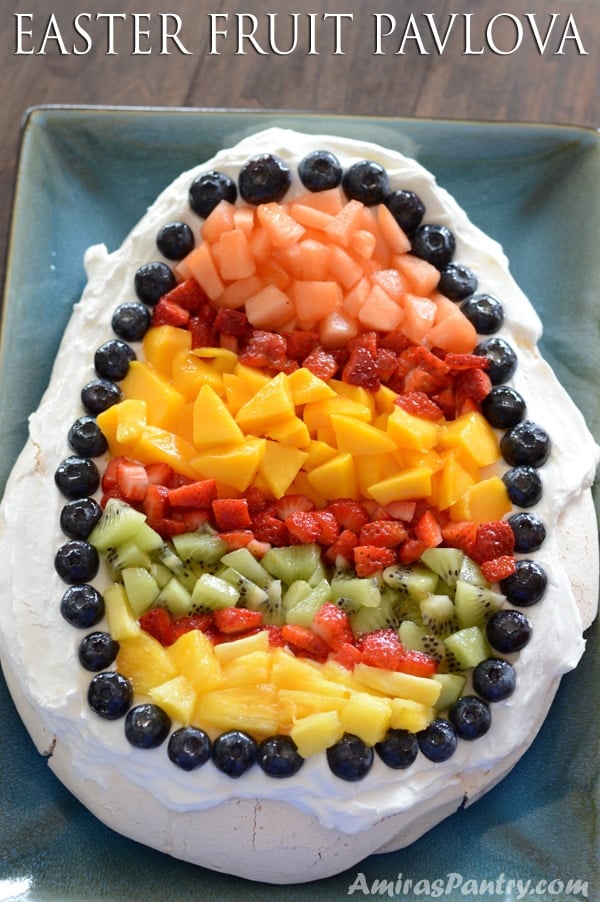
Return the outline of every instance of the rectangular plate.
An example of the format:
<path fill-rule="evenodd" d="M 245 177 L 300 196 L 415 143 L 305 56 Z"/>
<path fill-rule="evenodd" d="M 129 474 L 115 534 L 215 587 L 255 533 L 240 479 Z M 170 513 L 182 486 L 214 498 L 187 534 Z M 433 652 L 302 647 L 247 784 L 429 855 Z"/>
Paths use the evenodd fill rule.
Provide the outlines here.
<path fill-rule="evenodd" d="M 157 195 L 175 176 L 250 133 L 272 125 L 374 141 L 413 156 L 432 171 L 482 229 L 501 242 L 510 258 L 512 271 L 546 323 L 542 350 L 598 437 L 600 433 L 599 330 L 600 138 L 595 131 L 565 127 L 373 118 L 272 112 L 53 107 L 32 109 L 24 126 L 7 265 L 0 351 L 0 491 L 26 437 L 27 419 L 45 388 L 62 331 L 85 283 L 82 254 L 90 244 L 103 242 L 113 251 Z M 374 880 L 397 882 L 396 898 L 413 898 L 409 886 L 438 880 L 438 896 L 452 873 L 470 881 L 524 880 L 589 881 L 589 898 L 594 894 L 598 812 L 592 786 L 597 778 L 600 669 L 597 623 L 589 632 L 590 650 L 576 671 L 564 679 L 550 715 L 532 748 L 504 781 L 475 806 L 454 816 L 405 851 L 370 858 L 357 868 L 318 884 L 285 888 L 246 883 L 181 863 L 116 835 L 96 820 L 59 784 L 32 746 L 0 677 L 0 898 L 45 899 L 126 899 L 222 897 L 256 899 L 344 897 L 361 870 L 369 887 Z"/>

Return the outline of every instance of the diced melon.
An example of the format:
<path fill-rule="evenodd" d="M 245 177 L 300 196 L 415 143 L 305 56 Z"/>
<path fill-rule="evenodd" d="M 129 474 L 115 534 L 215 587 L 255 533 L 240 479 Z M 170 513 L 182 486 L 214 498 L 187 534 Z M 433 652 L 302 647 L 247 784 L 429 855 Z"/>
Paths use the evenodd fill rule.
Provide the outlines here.
<path fill-rule="evenodd" d="M 362 214 L 364 207 L 363 203 L 355 199 L 350 199 L 342 208 L 327 227 L 326 232 L 330 239 L 344 246 L 348 246 L 354 232 L 360 227 L 362 220 Z"/>
<path fill-rule="evenodd" d="M 398 270 L 392 268 L 376 270 L 371 276 L 372 282 L 378 285 L 397 303 L 401 303 L 407 290 L 407 286 L 406 281 Z"/>
<path fill-rule="evenodd" d="M 353 338 L 358 334 L 359 330 L 358 324 L 356 320 L 348 315 L 343 309 L 339 309 L 330 313 L 321 319 L 319 325 L 319 336 L 322 347 L 329 349 L 342 348 Z"/>
<path fill-rule="evenodd" d="M 295 280 L 291 286 L 290 294 L 298 320 L 299 328 L 304 329 L 310 329 L 326 315 L 336 310 L 341 306 L 342 298 L 342 292 L 338 282 L 331 280 L 316 281 L 312 280 Z"/>
<path fill-rule="evenodd" d="M 307 192 L 295 198 L 294 203 L 308 206 L 334 216 L 341 210 L 346 202 L 346 199 L 341 187 L 337 187 L 317 192 Z"/>
<path fill-rule="evenodd" d="M 389 209 L 384 203 L 377 206 L 377 218 L 383 237 L 392 253 L 399 254 L 405 253 L 410 250 L 411 246 L 410 240 Z"/>
<path fill-rule="evenodd" d="M 345 294 L 342 300 L 342 308 L 351 318 L 357 318 L 360 311 L 371 291 L 371 284 L 368 278 L 363 277 Z"/>
<path fill-rule="evenodd" d="M 258 205 L 256 212 L 257 217 L 264 229 L 273 247 L 283 247 L 299 240 L 305 232 L 304 227 L 289 214 L 283 205 L 275 202 Z"/>
<path fill-rule="evenodd" d="M 202 243 L 194 248 L 185 258 L 185 263 L 191 274 L 200 285 L 211 300 L 216 300 L 222 293 L 224 289 L 224 285 L 216 266 L 208 243 Z"/>
<path fill-rule="evenodd" d="M 265 283 L 258 275 L 254 274 L 226 285 L 222 293 L 215 301 L 218 306 L 230 308 L 238 308 L 243 306 L 247 299 L 257 294 L 265 288 Z"/>
<path fill-rule="evenodd" d="M 201 229 L 201 234 L 204 241 L 211 243 L 217 242 L 223 232 L 230 230 L 234 227 L 234 213 L 236 209 L 235 205 L 224 199 L 219 201 L 203 222 Z"/>
<path fill-rule="evenodd" d="M 421 343 L 429 333 L 433 325 L 436 314 L 436 305 L 431 299 L 407 292 L 403 299 L 404 317 L 402 327 L 403 333 L 415 343 Z"/>
<path fill-rule="evenodd" d="M 430 346 L 457 353 L 467 353 L 472 352 L 477 343 L 477 334 L 473 325 L 464 315 L 456 304 L 436 291 L 432 296 L 437 308 L 436 319 L 428 335 L 428 342 Z"/>
<path fill-rule="evenodd" d="M 404 317 L 403 309 L 394 301 L 380 285 L 374 284 L 358 313 L 358 319 L 361 325 L 367 330 L 371 329 L 379 331 L 392 331 L 398 328 Z"/>
<path fill-rule="evenodd" d="M 251 252 L 246 234 L 239 229 L 234 228 L 221 234 L 218 242 L 219 252 L 219 267 L 221 278 L 227 281 L 248 278 L 256 273 L 256 264 Z"/>
<path fill-rule="evenodd" d="M 245 309 L 248 320 L 255 328 L 269 330 L 276 330 L 284 325 L 295 313 L 294 305 L 288 296 L 281 288 L 274 284 L 269 284 L 257 293 L 246 299 Z"/>
<path fill-rule="evenodd" d="M 404 253 L 394 257 L 393 260 L 394 265 L 407 280 L 411 291 L 422 297 L 428 297 L 436 288 L 439 282 L 440 276 L 440 271 L 429 262 L 410 253 Z"/>

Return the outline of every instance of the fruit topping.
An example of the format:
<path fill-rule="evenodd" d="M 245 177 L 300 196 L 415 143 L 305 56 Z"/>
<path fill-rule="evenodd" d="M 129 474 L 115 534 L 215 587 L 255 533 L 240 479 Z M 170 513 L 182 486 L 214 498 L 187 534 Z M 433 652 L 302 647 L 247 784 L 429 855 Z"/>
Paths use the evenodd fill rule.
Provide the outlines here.
<path fill-rule="evenodd" d="M 81 640 L 78 651 L 79 660 L 84 669 L 94 672 L 105 670 L 112 664 L 118 654 L 119 644 L 111 637 L 109 633 L 102 631 L 98 631 L 89 634 Z"/>
<path fill-rule="evenodd" d="M 488 622 L 486 628 L 487 639 L 492 647 L 497 651 L 505 653 L 520 651 L 529 641 L 532 628 L 530 621 L 522 612 L 511 609 L 505 609 L 495 613 Z"/>
<path fill-rule="evenodd" d="M 121 401 L 123 396 L 121 390 L 118 385 L 106 379 L 99 378 L 90 381 L 81 389 L 81 399 L 83 406 L 88 413 L 95 416 Z"/>
<path fill-rule="evenodd" d="M 479 663 L 473 672 L 473 689 L 488 702 L 494 702 L 502 700 L 508 697 L 514 692 L 516 685 L 516 675 L 514 666 L 506 660 L 490 657 Z"/>
<path fill-rule="evenodd" d="M 543 523 L 537 516 L 530 512 L 520 512 L 512 515 L 509 519 L 508 523 L 514 534 L 514 550 L 518 553 L 529 553 L 538 549 L 543 543 L 546 537 L 546 529 Z"/>
<path fill-rule="evenodd" d="M 466 695 L 461 697 L 449 711 L 449 718 L 460 738 L 471 741 L 477 739 L 488 731 L 491 725 L 491 716 L 488 704 L 476 696 Z"/>
<path fill-rule="evenodd" d="M 462 304 L 461 311 L 469 320 L 472 323 L 479 334 L 486 335 L 493 334 L 499 330 L 504 320 L 504 312 L 501 303 L 495 298 L 488 294 L 479 294 L 468 297 Z"/>
<path fill-rule="evenodd" d="M 420 225 L 425 213 L 425 206 L 415 192 L 407 189 L 398 189 L 388 193 L 384 198 L 384 202 L 404 232 L 410 235 Z"/>
<path fill-rule="evenodd" d="M 184 258 L 195 247 L 195 240 L 192 230 L 188 224 L 180 221 L 176 221 L 165 224 L 161 227 L 157 235 L 156 241 L 157 247 L 161 254 L 170 260 L 178 261 Z"/>
<path fill-rule="evenodd" d="M 175 287 L 176 279 L 172 269 L 165 263 L 158 261 L 144 264 L 135 272 L 134 285 L 135 292 L 140 301 L 150 306 L 154 306 L 163 295 Z"/>
<path fill-rule="evenodd" d="M 212 748 L 210 738 L 203 730 L 190 726 L 184 726 L 174 731 L 169 738 L 167 752 L 170 759 L 176 766 L 186 771 L 191 771 L 203 765 L 211 758 Z"/>
<path fill-rule="evenodd" d="M 212 745 L 212 759 L 216 767 L 228 776 L 234 778 L 238 778 L 256 763 L 258 751 L 257 742 L 243 730 L 231 730 L 219 735 Z"/>
<path fill-rule="evenodd" d="M 511 387 L 506 385 L 499 385 L 491 388 L 481 403 L 481 411 L 491 425 L 499 429 L 507 429 L 516 425 L 523 419 L 526 409 L 525 401 L 519 393 Z"/>
<path fill-rule="evenodd" d="M 343 190 L 349 199 L 359 201 L 367 206 L 371 206 L 382 203 L 389 192 L 389 182 L 387 174 L 383 167 L 374 161 L 368 160 L 363 160 L 353 164 L 344 173 L 342 179 Z"/>
<path fill-rule="evenodd" d="M 538 503 L 542 495 L 542 482 L 538 470 L 530 466 L 522 465 L 507 470 L 502 477 L 510 499 L 514 505 L 523 508 L 529 508 Z"/>
<path fill-rule="evenodd" d="M 191 209 L 200 217 L 207 218 L 216 206 L 222 201 L 234 204 L 237 197 L 237 189 L 234 181 L 224 173 L 216 172 L 210 172 L 196 177 L 191 184 L 189 191 L 189 201 Z"/>
<path fill-rule="evenodd" d="M 286 193 L 291 183 L 291 175 L 288 167 L 280 158 L 273 154 L 265 153 L 252 157 L 241 167 L 238 178 L 238 183 L 240 195 L 244 201 L 253 205 L 266 204 L 280 201 Z"/>
<path fill-rule="evenodd" d="M 275 735 L 264 740 L 258 745 L 257 756 L 257 763 L 266 774 L 272 777 L 281 778 L 292 776 L 299 771 L 305 760 L 298 752 L 295 742 L 288 735 Z"/>
<path fill-rule="evenodd" d="M 376 744 L 375 749 L 379 756 L 387 766 L 396 769 L 404 769 L 410 766 L 415 760 L 418 754 L 419 748 L 418 741 L 414 733 L 408 730 L 398 729 L 390 729 L 382 741 Z"/>
<path fill-rule="evenodd" d="M 443 718 L 437 718 L 425 728 L 417 733 L 417 738 L 420 750 L 428 759 L 434 762 L 439 762 L 444 761 L 451 757 L 455 751 L 457 746 L 457 735 L 454 727 L 449 721 Z"/>
<path fill-rule="evenodd" d="M 166 739 L 169 733 L 171 725 L 170 719 L 164 710 L 152 703 L 143 703 L 130 708 L 126 716 L 125 725 L 125 735 L 130 744 L 137 748 L 150 749 L 161 745 Z"/>
<path fill-rule="evenodd" d="M 97 523 L 102 515 L 102 508 L 93 498 L 85 497 L 71 500 L 61 509 L 60 524 L 62 530 L 69 538 L 78 539 L 87 539 L 90 533 Z"/>
<path fill-rule="evenodd" d="M 88 703 L 94 712 L 104 718 L 112 720 L 124 717 L 130 708 L 133 698 L 133 689 L 129 680 L 116 671 L 106 671 L 97 674 L 92 678 L 88 690 Z"/>
<path fill-rule="evenodd" d="M 515 572 L 502 580 L 501 589 L 511 603 L 519 607 L 531 606 L 539 601 L 545 593 L 547 585 L 547 576 L 540 564 L 532 560 L 522 559 L 516 562 Z"/>
<path fill-rule="evenodd" d="M 63 460 L 56 469 L 54 477 L 56 486 L 67 499 L 74 499 L 93 495 L 100 483 L 100 477 L 98 469 L 94 462 L 88 458 L 73 455 Z"/>
<path fill-rule="evenodd" d="M 493 385 L 497 385 L 508 381 L 514 373 L 517 365 L 517 358 L 515 352 L 507 342 L 503 338 L 494 336 L 479 343 L 475 348 L 474 353 L 485 357 L 488 361 L 488 365 L 487 372 Z"/>
<path fill-rule="evenodd" d="M 118 382 L 125 378 L 129 369 L 130 362 L 135 359 L 136 355 L 132 348 L 125 342 L 119 339 L 111 339 L 99 347 L 96 351 L 94 357 L 94 366 L 99 377 Z"/>
<path fill-rule="evenodd" d="M 456 244 L 454 236 L 446 226 L 435 224 L 425 224 L 418 227 L 411 235 L 412 247 L 412 253 L 430 263 L 439 270 L 443 270 L 450 262 L 455 251 Z"/>
<path fill-rule="evenodd" d="M 85 583 L 93 579 L 97 574 L 99 567 L 99 556 L 95 547 L 87 542 L 82 540 L 73 539 L 60 546 L 56 553 L 54 562 L 55 570 L 63 581 L 70 584 Z"/>
<path fill-rule="evenodd" d="M 104 454 L 108 448 L 107 442 L 94 417 L 90 416 L 82 416 L 73 423 L 69 431 L 67 436 L 69 444 L 76 454 L 83 457 L 98 457 Z"/>
<path fill-rule="evenodd" d="M 105 610 L 104 599 L 100 592 L 91 585 L 83 583 L 70 586 L 63 594 L 60 605 L 60 611 L 65 620 L 73 626 L 80 629 L 86 629 L 97 625 L 104 616 Z"/>
<path fill-rule="evenodd" d="M 342 169 L 340 163 L 333 153 L 325 150 L 316 150 L 306 155 L 298 165 L 298 174 L 302 183 L 307 190 L 315 192 L 336 188 L 340 184 L 342 177 Z"/>
<path fill-rule="evenodd" d="M 332 773 L 341 779 L 349 781 L 355 781 L 363 779 L 372 767 L 374 756 L 373 748 L 367 745 L 356 735 L 349 733 L 346 733 L 333 745 L 327 749 L 327 759 Z"/>
<path fill-rule="evenodd" d="M 471 269 L 458 263 L 450 262 L 441 269 L 438 287 L 441 292 L 452 301 L 459 302 L 476 292 L 478 284 L 477 276 Z"/>
<path fill-rule="evenodd" d="M 548 459 L 550 452 L 550 440 L 548 435 L 542 427 L 529 420 L 524 420 L 507 431 L 501 439 L 500 447 L 504 458 L 510 466 L 526 465 L 536 467 L 543 465 Z"/>
<path fill-rule="evenodd" d="M 140 341 L 143 337 L 150 326 L 152 315 L 147 306 L 140 301 L 130 301 L 123 303 L 116 308 L 113 314 L 111 322 L 112 328 L 116 335 L 125 341 Z"/>

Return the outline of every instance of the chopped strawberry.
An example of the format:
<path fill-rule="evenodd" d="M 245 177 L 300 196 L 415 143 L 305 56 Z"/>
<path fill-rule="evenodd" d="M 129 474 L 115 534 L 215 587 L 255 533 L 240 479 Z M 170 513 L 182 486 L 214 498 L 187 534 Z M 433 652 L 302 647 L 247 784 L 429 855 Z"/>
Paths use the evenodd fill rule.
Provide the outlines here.
<path fill-rule="evenodd" d="M 190 312 L 186 309 L 163 295 L 153 309 L 152 322 L 152 326 L 168 325 L 181 328 L 186 328 L 190 320 Z"/>
<path fill-rule="evenodd" d="M 182 508 L 177 509 L 178 518 L 182 520 L 185 523 L 187 531 L 196 531 L 210 521 L 210 514 L 208 509 Z"/>
<path fill-rule="evenodd" d="M 389 548 L 384 548 L 373 545 L 357 545 L 354 550 L 354 563 L 356 572 L 359 577 L 365 577 L 370 576 L 387 567 L 395 563 L 396 559 L 396 554 L 394 550 Z"/>
<path fill-rule="evenodd" d="M 347 347 L 350 354 L 356 349 L 365 349 L 374 359 L 376 355 L 378 347 L 378 340 L 377 333 L 372 330 L 359 333 L 358 335 L 348 341 Z"/>
<path fill-rule="evenodd" d="M 388 548 L 395 548 L 407 538 L 407 531 L 404 525 L 398 521 L 387 519 L 378 519 L 365 524 L 360 531 L 359 539 L 360 545 L 371 545 Z"/>
<path fill-rule="evenodd" d="M 440 391 L 432 394 L 431 397 L 432 401 L 436 403 L 441 410 L 446 419 L 454 419 L 456 415 L 456 400 L 453 386 L 447 386 Z"/>
<path fill-rule="evenodd" d="M 295 624 L 286 624 L 281 627 L 281 635 L 286 643 L 297 656 L 302 657 L 307 657 L 317 661 L 324 662 L 328 657 L 330 649 L 327 643 L 313 632 L 309 627 Z"/>
<path fill-rule="evenodd" d="M 457 410 L 461 411 L 466 401 L 473 401 L 475 405 L 479 405 L 489 393 L 492 387 L 490 377 L 481 369 L 470 368 L 457 373 L 454 383 Z"/>
<path fill-rule="evenodd" d="M 424 391 L 410 391 L 397 396 L 394 403 L 400 407 L 406 412 L 412 415 L 435 422 L 439 421 L 443 416 L 443 412 L 440 406 L 434 401 Z"/>
<path fill-rule="evenodd" d="M 409 523 L 414 519 L 416 508 L 416 502 L 400 500 L 392 502 L 385 507 L 386 513 L 394 519 Z"/>
<path fill-rule="evenodd" d="M 246 547 L 251 554 L 259 561 L 267 552 L 271 548 L 271 544 L 260 540 L 255 537 L 253 537 Z"/>
<path fill-rule="evenodd" d="M 395 630 L 384 628 L 362 635 L 357 643 L 361 654 L 361 662 L 367 665 L 393 671 L 398 668 L 405 654 L 405 651 Z"/>
<path fill-rule="evenodd" d="M 375 354 L 375 365 L 377 373 L 381 382 L 385 384 L 390 380 L 396 371 L 398 363 L 398 355 L 390 348 L 378 348 Z"/>
<path fill-rule="evenodd" d="M 438 520 L 432 510 L 426 510 L 417 521 L 414 526 L 415 537 L 429 547 L 435 547 L 443 541 L 442 531 Z"/>
<path fill-rule="evenodd" d="M 250 514 L 248 502 L 246 498 L 223 498 L 213 500 L 212 507 L 218 529 L 224 531 L 246 529 L 251 526 L 252 520 Z"/>
<path fill-rule="evenodd" d="M 336 651 L 330 655 L 330 660 L 332 660 L 349 670 L 353 669 L 355 665 L 361 662 L 361 653 L 359 649 L 355 644 L 345 643 Z"/>
<path fill-rule="evenodd" d="M 462 551 L 469 556 L 472 556 L 477 534 L 477 525 L 471 521 L 458 521 L 456 522 L 449 522 L 442 527 L 442 535 L 444 544 L 450 547 L 456 548 Z"/>
<path fill-rule="evenodd" d="M 171 506 L 169 500 L 169 490 L 164 485 L 160 485 L 149 483 L 145 496 L 142 502 L 142 509 L 149 521 L 157 521 L 169 516 L 171 512 Z"/>
<path fill-rule="evenodd" d="M 321 531 L 321 524 L 311 511 L 296 511 L 287 517 L 284 521 L 292 541 L 301 544 L 310 544 L 318 541 Z"/>
<path fill-rule="evenodd" d="M 146 464 L 145 467 L 150 484 L 169 487 L 174 475 L 173 469 L 169 464 L 160 462 Z"/>
<path fill-rule="evenodd" d="M 397 356 L 408 349 L 411 345 L 410 339 L 403 333 L 401 329 L 397 329 L 389 332 L 387 334 L 379 336 L 378 341 L 378 347 L 384 349 L 391 349 Z"/>
<path fill-rule="evenodd" d="M 414 563 L 419 560 L 424 551 L 430 546 L 425 542 L 417 538 L 409 538 L 399 547 L 398 555 L 400 563 L 406 565 Z"/>
<path fill-rule="evenodd" d="M 213 623 L 212 615 L 207 613 L 202 614 L 196 613 L 197 614 L 186 615 L 175 618 L 172 623 L 171 631 L 174 641 L 182 635 L 193 630 L 198 630 L 206 632 Z"/>
<path fill-rule="evenodd" d="M 248 328 L 248 321 L 246 315 L 243 311 L 229 308 L 220 308 L 214 320 L 214 328 L 222 335 L 228 335 L 240 338 L 245 335 Z"/>
<path fill-rule="evenodd" d="M 319 344 L 319 336 L 317 332 L 295 330 L 291 331 L 284 331 L 281 333 L 286 342 L 287 356 L 299 363 L 303 361 L 310 353 L 316 349 Z"/>
<path fill-rule="evenodd" d="M 313 510 L 315 506 L 313 501 L 304 494 L 296 493 L 298 494 L 288 494 L 283 496 L 274 503 L 271 508 L 271 512 L 280 519 L 285 520 L 290 515 L 298 511 L 308 512 Z"/>
<path fill-rule="evenodd" d="M 246 491 L 245 496 L 248 502 L 250 512 L 252 517 L 265 510 L 267 506 L 267 501 L 261 490 L 257 486 L 252 486 Z"/>
<path fill-rule="evenodd" d="M 348 614 L 332 602 L 327 602 L 321 606 L 313 617 L 312 630 L 329 645 L 331 649 L 338 650 L 345 644 L 353 644 L 355 639 Z"/>
<path fill-rule="evenodd" d="M 323 380 L 327 381 L 333 377 L 337 371 L 338 365 L 336 358 L 333 354 L 324 350 L 320 347 L 316 347 L 311 353 L 306 356 L 302 362 L 302 366 L 310 370 L 314 375 Z"/>
<path fill-rule="evenodd" d="M 286 641 L 282 635 L 282 627 L 277 625 L 267 624 L 264 628 L 267 630 L 269 639 L 269 647 L 285 647 Z"/>
<path fill-rule="evenodd" d="M 361 529 L 370 519 L 369 513 L 363 504 L 353 499 L 338 499 L 328 503 L 325 509 L 334 515 L 339 524 L 344 529 L 352 530 L 354 533 L 359 534 Z"/>
<path fill-rule="evenodd" d="M 236 550 L 243 547 L 247 547 L 254 538 L 254 533 L 249 529 L 237 529 L 221 532 L 219 532 L 219 536 L 227 545 L 228 551 Z"/>
<path fill-rule="evenodd" d="M 171 645 L 175 638 L 172 628 L 172 621 L 171 616 L 167 610 L 161 607 L 157 607 L 150 610 L 141 615 L 139 619 L 140 627 L 158 641 L 164 646 Z"/>
<path fill-rule="evenodd" d="M 280 334 L 254 329 L 248 342 L 238 357 L 241 364 L 256 367 L 262 367 L 279 370 L 287 362 L 287 346 L 284 338 Z"/>
<path fill-rule="evenodd" d="M 402 657 L 401 661 L 396 669 L 401 672 L 421 677 L 431 677 L 438 671 L 438 663 L 435 658 L 425 653 L 415 650 L 405 650 Z"/>
<path fill-rule="evenodd" d="M 516 571 L 516 559 L 514 555 L 502 555 L 496 558 L 484 561 L 481 565 L 482 573 L 487 580 L 492 583 L 497 582 L 510 576 Z"/>
<path fill-rule="evenodd" d="M 215 625 L 219 631 L 227 635 L 241 633 L 258 627 L 262 625 L 262 612 L 236 607 L 229 607 L 215 610 L 213 616 Z"/>
<path fill-rule="evenodd" d="M 266 542 L 274 546 L 284 546 L 290 544 L 290 536 L 285 522 L 266 512 L 258 514 L 252 521 L 252 528 L 256 539 L 262 542 Z"/>
<path fill-rule="evenodd" d="M 110 459 L 108 462 L 101 479 L 101 485 L 103 492 L 110 494 L 112 490 L 116 490 L 118 488 L 117 483 L 117 470 L 121 460 L 126 460 L 127 458 L 119 456 Z"/>
<path fill-rule="evenodd" d="M 324 510 L 312 511 L 313 516 L 320 526 L 320 532 L 317 541 L 320 545 L 329 546 L 336 541 L 339 535 L 340 531 L 339 523 L 335 517 L 331 512 Z"/>
<path fill-rule="evenodd" d="M 202 510 L 210 509 L 214 500 L 216 499 L 217 491 L 215 479 L 205 479 L 198 481 L 185 484 L 178 487 L 169 489 L 169 501 L 173 507 L 179 507 L 194 508 Z"/>
<path fill-rule="evenodd" d="M 483 355 L 479 355 L 466 353 L 461 353 L 449 352 L 444 356 L 444 361 L 452 370 L 485 369 L 489 367 L 489 359 Z"/>
<path fill-rule="evenodd" d="M 477 528 L 475 543 L 470 556 L 479 564 L 507 555 L 512 555 L 514 551 L 514 534 L 508 522 L 504 521 L 493 521 L 479 524 Z"/>
<path fill-rule="evenodd" d="M 355 533 L 348 529 L 344 529 L 339 535 L 337 539 L 329 546 L 325 552 L 325 556 L 334 566 L 340 558 L 350 564 L 354 559 L 354 549 L 358 543 L 358 539 Z"/>
<path fill-rule="evenodd" d="M 445 362 L 423 346 L 410 347 L 399 356 L 398 375 L 404 374 L 404 390 L 408 392 L 413 391 L 420 391 L 430 394 L 440 390 L 448 384 L 450 370 Z"/>
<path fill-rule="evenodd" d="M 141 463 L 125 458 L 120 458 L 116 468 L 116 477 L 117 485 L 123 499 L 134 504 L 143 501 L 149 485 L 149 480 L 145 468 Z"/>
<path fill-rule="evenodd" d="M 342 374 L 342 380 L 347 383 L 365 388 L 376 392 L 380 387 L 381 382 L 374 357 L 367 347 L 360 346 L 354 348 L 351 352 L 348 362 L 344 368 Z"/>
<path fill-rule="evenodd" d="M 208 304 L 208 298 L 204 291 L 195 279 L 191 278 L 181 282 L 163 296 L 167 300 L 175 303 L 181 307 L 191 312 L 199 313 L 204 306 Z"/>
<path fill-rule="evenodd" d="M 188 329 L 192 337 L 192 349 L 202 347 L 213 347 L 217 346 L 217 334 L 211 323 L 206 322 L 200 315 L 194 315 L 189 318 Z"/>
<path fill-rule="evenodd" d="M 174 536 L 182 534 L 190 530 L 185 521 L 167 517 L 156 520 L 147 520 L 148 525 L 153 529 L 160 534 L 163 539 L 169 539 Z"/>

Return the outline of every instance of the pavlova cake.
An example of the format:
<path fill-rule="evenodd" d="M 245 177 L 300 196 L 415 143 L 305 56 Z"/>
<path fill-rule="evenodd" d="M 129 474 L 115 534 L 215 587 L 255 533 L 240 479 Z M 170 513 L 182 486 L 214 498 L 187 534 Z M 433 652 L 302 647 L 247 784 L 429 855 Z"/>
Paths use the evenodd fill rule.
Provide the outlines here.
<path fill-rule="evenodd" d="M 114 829 L 159 850 L 212 869 L 272 883 L 297 883 L 338 873 L 370 854 L 405 847 L 462 805 L 475 801 L 509 771 L 536 736 L 563 674 L 577 665 L 597 603 L 597 533 L 590 493 L 599 453 L 584 420 L 539 353 L 540 319 L 512 278 L 500 247 L 475 227 L 454 201 L 416 161 L 373 144 L 269 128 L 182 175 L 163 192 L 114 254 L 97 245 L 86 252 L 87 287 L 72 314 L 43 400 L 30 420 L 30 437 L 11 474 L 1 508 L 0 656 L 10 691 L 33 740 L 57 776 L 90 810 Z"/>

